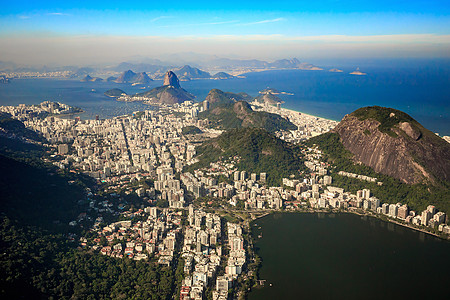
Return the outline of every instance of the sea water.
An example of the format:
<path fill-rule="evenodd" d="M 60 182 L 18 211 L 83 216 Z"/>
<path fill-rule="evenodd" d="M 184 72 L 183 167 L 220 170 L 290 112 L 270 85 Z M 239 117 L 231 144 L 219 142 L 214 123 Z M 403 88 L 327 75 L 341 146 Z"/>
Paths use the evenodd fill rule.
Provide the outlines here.
<path fill-rule="evenodd" d="M 210 90 L 214 88 L 236 93 L 244 92 L 256 97 L 260 91 L 268 87 L 289 93 L 278 95 L 284 102 L 283 107 L 338 121 L 347 114 L 361 107 L 377 105 L 399 109 L 409 114 L 427 128 L 442 135 L 450 135 L 450 70 L 449 65 L 424 64 L 420 65 L 394 67 L 390 66 L 369 66 L 360 70 L 368 74 L 361 76 L 348 74 L 355 69 L 345 68 L 340 74 L 325 70 L 319 71 L 295 70 L 273 70 L 243 74 L 244 78 L 237 78 L 226 80 L 194 80 L 181 82 L 182 87 L 196 96 L 196 101 L 203 101 Z M 13 79 L 10 84 L 0 84 L 0 105 L 36 104 L 45 100 L 58 101 L 81 108 L 85 111 L 81 118 L 93 118 L 98 114 L 102 119 L 150 108 L 142 103 L 135 102 L 131 103 L 119 102 L 112 98 L 107 97 L 102 93 L 113 88 L 119 88 L 130 94 L 145 91 L 162 84 L 161 80 L 154 81 L 144 87 L 108 82 L 82 82 L 75 80 L 49 79 Z"/>

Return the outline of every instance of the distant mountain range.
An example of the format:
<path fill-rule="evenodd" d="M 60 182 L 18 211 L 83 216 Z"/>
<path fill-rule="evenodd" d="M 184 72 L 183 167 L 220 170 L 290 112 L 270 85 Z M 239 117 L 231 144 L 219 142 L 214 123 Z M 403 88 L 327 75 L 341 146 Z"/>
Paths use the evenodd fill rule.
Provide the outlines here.
<path fill-rule="evenodd" d="M 146 72 L 135 73 L 131 70 L 127 70 L 122 73 L 115 81 L 117 83 L 121 83 L 142 84 L 148 84 L 148 83 L 153 80 L 146 74 Z"/>

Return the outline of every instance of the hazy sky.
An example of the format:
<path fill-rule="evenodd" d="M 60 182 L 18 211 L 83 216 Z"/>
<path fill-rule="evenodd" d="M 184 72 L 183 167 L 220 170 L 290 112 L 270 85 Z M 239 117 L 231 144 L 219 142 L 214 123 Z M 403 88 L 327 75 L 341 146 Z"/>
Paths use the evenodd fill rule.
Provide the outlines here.
<path fill-rule="evenodd" d="M 287 57 L 297 57 L 301 59 L 315 58 L 450 57 L 450 1 L 418 0 L 401 1 L 389 0 L 368 1 L 362 0 L 282 1 L 146 1 L 140 2 L 114 1 L 60 1 L 5 1 L 0 12 L 0 61 L 12 61 L 25 64 L 85 64 L 115 62 L 138 56 L 158 58 L 174 53 L 193 52 L 229 57 L 257 58 L 270 60 Z"/>

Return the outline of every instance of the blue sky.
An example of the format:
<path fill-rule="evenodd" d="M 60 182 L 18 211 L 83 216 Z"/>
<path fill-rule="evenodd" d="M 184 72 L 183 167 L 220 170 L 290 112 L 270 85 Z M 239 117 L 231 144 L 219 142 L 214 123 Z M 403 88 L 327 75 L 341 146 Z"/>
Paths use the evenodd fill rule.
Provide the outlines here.
<path fill-rule="evenodd" d="M 306 1 L 230 1 L 222 2 L 206 1 L 152 1 L 132 2 L 132 7 L 125 1 L 31 1 L 10 1 L 3 3 L 0 12 L 0 60 L 22 61 L 28 63 L 35 61 L 65 60 L 62 52 L 70 53 L 84 50 L 91 53 L 83 58 L 78 55 L 67 57 L 67 61 L 95 60 L 96 54 L 99 60 L 114 60 L 136 55 L 156 56 L 163 54 L 189 51 L 227 56 L 234 55 L 271 59 L 280 56 L 298 56 L 302 57 L 331 56 L 341 57 L 354 55 L 388 57 L 402 56 L 423 57 L 450 57 L 450 1 L 429 0 L 391 1 L 336 0 Z M 101 55 L 107 48 L 111 48 L 109 55 Z M 125 50 L 124 43 L 130 46 Z"/>

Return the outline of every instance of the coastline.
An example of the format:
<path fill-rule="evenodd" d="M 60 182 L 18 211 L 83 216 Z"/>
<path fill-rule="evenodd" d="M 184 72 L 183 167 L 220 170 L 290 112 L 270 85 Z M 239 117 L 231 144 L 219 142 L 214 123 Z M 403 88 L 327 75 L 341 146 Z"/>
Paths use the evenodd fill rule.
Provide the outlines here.
<path fill-rule="evenodd" d="M 285 108 L 281 107 L 280 110 L 282 110 L 288 113 L 293 114 L 298 116 L 298 115 L 300 112 L 302 116 L 305 116 L 310 118 L 314 118 L 321 119 L 327 121 L 340 122 L 340 119 L 339 121 L 337 120 L 329 119 L 322 117 L 313 115 L 299 111 L 293 109 Z"/>

